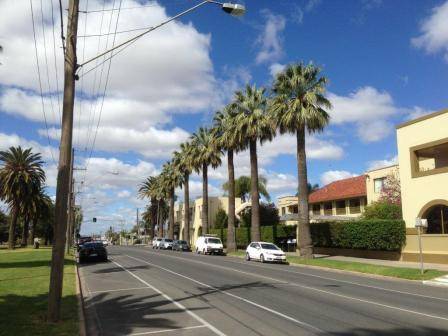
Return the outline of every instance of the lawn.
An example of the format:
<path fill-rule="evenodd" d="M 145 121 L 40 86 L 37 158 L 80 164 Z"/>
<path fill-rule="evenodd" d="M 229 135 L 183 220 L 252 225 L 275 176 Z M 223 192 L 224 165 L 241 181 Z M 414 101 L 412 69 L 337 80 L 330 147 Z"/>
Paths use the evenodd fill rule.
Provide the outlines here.
<path fill-rule="evenodd" d="M 11 251 L 0 249 L 0 335 L 79 335 L 79 326 L 76 290 L 76 276 L 75 265 L 72 257 L 67 256 L 65 262 L 62 307 L 62 322 L 54 324 L 46 323 L 47 298 L 49 286 L 51 248 L 41 248 L 36 250 L 27 248 Z"/>
<path fill-rule="evenodd" d="M 376 265 L 358 262 L 350 262 L 321 258 L 306 260 L 296 256 L 287 256 L 287 261 L 291 264 L 307 265 L 342 270 L 371 274 L 393 277 L 411 280 L 429 280 L 444 275 L 448 274 L 448 272 L 430 269 L 425 271 L 422 276 L 419 269 L 412 268 L 396 267 Z M 241 250 L 237 250 L 239 251 L 229 253 L 230 256 L 245 257 L 245 251 Z"/>

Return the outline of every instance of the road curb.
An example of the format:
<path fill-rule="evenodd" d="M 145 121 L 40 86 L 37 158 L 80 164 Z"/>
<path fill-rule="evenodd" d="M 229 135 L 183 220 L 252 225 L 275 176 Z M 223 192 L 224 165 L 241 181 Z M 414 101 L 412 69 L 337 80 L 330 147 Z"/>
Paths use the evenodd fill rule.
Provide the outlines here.
<path fill-rule="evenodd" d="M 85 318 L 84 305 L 84 301 L 82 292 L 82 288 L 80 278 L 78 266 L 75 262 L 76 274 L 76 293 L 78 302 L 78 306 L 79 328 L 79 335 L 82 336 L 87 336 Z"/>

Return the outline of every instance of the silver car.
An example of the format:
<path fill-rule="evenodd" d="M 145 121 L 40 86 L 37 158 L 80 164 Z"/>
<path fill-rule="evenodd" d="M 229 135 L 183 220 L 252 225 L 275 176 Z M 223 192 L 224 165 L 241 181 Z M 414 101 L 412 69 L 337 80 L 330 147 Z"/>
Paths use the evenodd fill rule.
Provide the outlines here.
<path fill-rule="evenodd" d="M 160 243 L 159 248 L 162 249 L 172 249 L 173 245 L 173 240 L 168 238 L 163 238 Z"/>

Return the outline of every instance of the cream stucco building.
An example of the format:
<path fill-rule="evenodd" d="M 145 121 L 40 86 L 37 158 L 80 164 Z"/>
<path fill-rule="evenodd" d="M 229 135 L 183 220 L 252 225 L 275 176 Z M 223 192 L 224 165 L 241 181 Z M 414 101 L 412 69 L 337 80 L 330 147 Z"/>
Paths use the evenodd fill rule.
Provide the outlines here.
<path fill-rule="evenodd" d="M 403 260 L 417 260 L 418 252 L 418 243 L 415 226 L 416 218 L 424 218 L 428 220 L 428 226 L 422 238 L 424 255 L 427 262 L 439 262 L 448 263 L 448 110 L 443 110 L 402 124 L 397 127 L 397 139 L 401 186 L 403 217 L 406 223 L 407 231 L 407 242 L 402 254 Z"/>
<path fill-rule="evenodd" d="M 203 199 L 199 197 L 198 199 L 190 201 L 190 243 L 193 247 L 198 237 L 202 234 L 202 213 Z M 228 197 L 208 197 L 208 219 L 210 228 L 214 228 L 216 215 L 220 209 L 222 209 L 228 214 L 228 204 L 229 202 Z M 176 203 L 175 208 L 175 234 L 180 240 L 184 238 L 185 221 L 184 220 L 184 203 Z M 241 208 L 242 203 L 240 198 L 235 198 L 235 209 L 237 210 Z"/>

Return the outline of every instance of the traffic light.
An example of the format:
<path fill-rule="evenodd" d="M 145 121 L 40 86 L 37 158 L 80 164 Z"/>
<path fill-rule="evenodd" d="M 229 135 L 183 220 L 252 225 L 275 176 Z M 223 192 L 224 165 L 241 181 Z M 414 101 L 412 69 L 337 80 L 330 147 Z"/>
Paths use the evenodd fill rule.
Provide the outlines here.
<path fill-rule="evenodd" d="M 95 223 L 97 222 L 97 218 L 95 216 L 93 219 L 94 224 Z"/>

